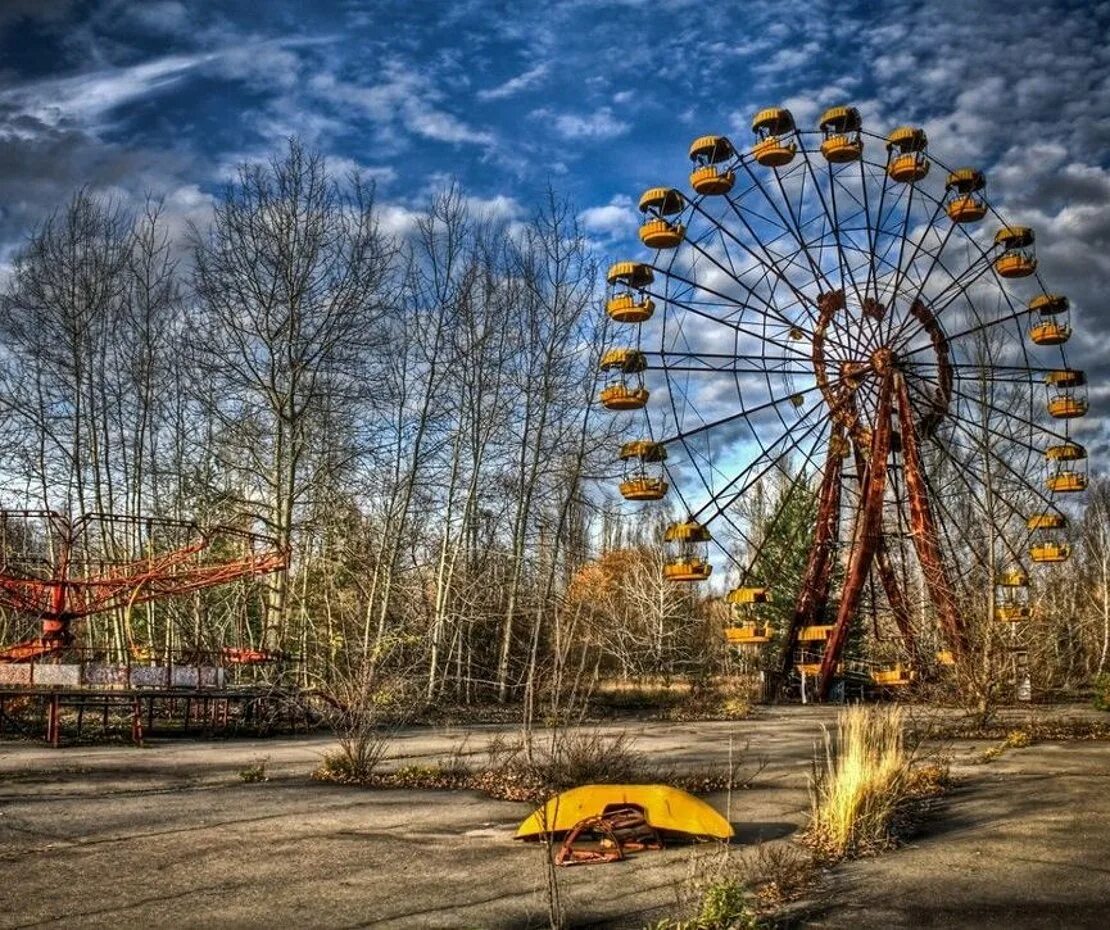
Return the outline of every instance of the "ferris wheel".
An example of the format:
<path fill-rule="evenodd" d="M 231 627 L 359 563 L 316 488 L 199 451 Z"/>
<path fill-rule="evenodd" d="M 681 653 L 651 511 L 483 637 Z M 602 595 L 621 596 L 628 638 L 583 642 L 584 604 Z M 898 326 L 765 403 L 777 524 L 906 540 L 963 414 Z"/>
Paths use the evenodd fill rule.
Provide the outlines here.
<path fill-rule="evenodd" d="M 871 673 L 878 685 L 901 686 L 934 662 L 952 663 L 968 651 L 968 611 L 985 608 L 991 622 L 1022 624 L 1034 619 L 1027 592 L 1031 567 L 1068 559 L 1066 499 L 1087 486 L 1087 454 L 1070 425 L 1087 412 L 1086 375 L 1069 366 L 1063 349 L 1071 334 L 1069 299 L 1050 291 L 1038 272 L 1034 230 L 1009 223 L 988 203 L 984 174 L 972 168 L 949 168 L 933 158 L 924 129 L 904 125 L 883 136 L 866 131 L 855 107 L 827 109 L 815 130 L 800 129 L 786 108 L 763 109 L 752 120 L 753 141 L 743 146 L 716 134 L 693 141 L 688 191 L 654 186 L 640 197 L 640 238 L 651 257 L 615 263 L 606 274 L 613 346 L 602 358 L 601 405 L 628 418 L 620 494 L 629 501 L 673 500 L 684 518 L 666 527 L 666 576 L 677 582 L 705 581 L 715 561 L 729 563 L 740 582 L 727 595 L 738 616 L 727 637 L 743 647 L 778 641 L 783 673 L 814 674 L 823 700 L 842 667 L 844 649 L 865 597 L 892 618 L 904 663 Z M 755 521 L 743 501 L 775 477 L 786 495 L 810 494 L 817 518 L 794 531 L 808 534 L 804 571 L 784 587 L 764 551 L 779 514 Z M 791 604 L 780 629 L 769 630 L 760 610 L 786 596 Z"/>

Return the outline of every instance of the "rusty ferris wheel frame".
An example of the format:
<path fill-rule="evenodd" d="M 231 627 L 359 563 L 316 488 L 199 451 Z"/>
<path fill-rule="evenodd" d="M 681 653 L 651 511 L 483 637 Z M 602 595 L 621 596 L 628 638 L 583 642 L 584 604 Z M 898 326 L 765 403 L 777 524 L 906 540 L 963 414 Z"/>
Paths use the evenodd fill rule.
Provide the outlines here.
<path fill-rule="evenodd" d="M 675 581 L 700 581 L 710 576 L 709 545 L 715 545 L 741 576 L 729 597 L 746 619 L 734 642 L 760 645 L 771 638 L 757 623 L 759 605 L 770 599 L 777 579 L 757 576 L 764 542 L 734 506 L 791 454 L 803 461 L 785 493 L 818 481 L 816 523 L 793 612 L 780 637 L 783 681 L 790 673 L 805 630 L 826 629 L 819 662 L 818 697 L 828 697 L 866 587 L 882 591 L 911 667 L 923 668 L 920 630 L 909 602 L 911 559 L 947 652 L 958 658 L 969 646 L 961 605 L 970 587 L 986 578 L 994 620 L 1028 621 L 1026 564 L 1060 562 L 1070 553 L 1057 534 L 1067 522 L 1060 498 L 1087 487 L 1086 450 L 1071 437 L 1070 422 L 1086 413 L 1085 375 L 1069 367 L 1063 348 L 1071 332 L 1068 300 L 1048 291 L 1037 270 L 1033 230 L 1008 224 L 987 201 L 982 172 L 948 168 L 932 158 L 923 129 L 903 126 L 884 136 L 866 132 L 854 107 L 833 107 L 812 131 L 799 129 L 785 108 L 764 109 L 753 120 L 754 143 L 742 148 L 723 136 L 701 136 L 691 147 L 690 196 L 667 186 L 649 189 L 641 198 L 641 241 L 655 253 L 651 260 L 618 262 L 608 270 L 608 308 L 615 346 L 601 359 L 607 380 L 599 402 L 611 410 L 631 411 L 621 494 L 632 501 L 655 501 L 674 491 L 688 517 L 666 531 L 672 550 L 666 574 Z M 838 558 L 844 581 L 833 590 Z M 685 476 L 696 477 L 694 488 L 682 491 Z"/>

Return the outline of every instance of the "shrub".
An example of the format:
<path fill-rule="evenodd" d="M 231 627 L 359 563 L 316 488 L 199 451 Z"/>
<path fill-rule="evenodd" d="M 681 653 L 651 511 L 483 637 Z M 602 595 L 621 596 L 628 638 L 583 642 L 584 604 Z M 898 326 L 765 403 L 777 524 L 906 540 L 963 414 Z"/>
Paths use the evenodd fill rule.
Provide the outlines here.
<path fill-rule="evenodd" d="M 1001 756 L 1005 747 L 1003 745 L 989 747 L 982 752 L 974 761 L 975 764 L 989 764 Z"/>
<path fill-rule="evenodd" d="M 259 783 L 269 781 L 268 776 L 266 771 L 266 767 L 268 762 L 268 758 L 262 758 L 255 761 L 238 772 L 238 776 L 241 781 L 245 783 Z"/>
<path fill-rule="evenodd" d="M 624 731 L 609 735 L 596 730 L 577 730 L 562 732 L 552 741 L 552 745 L 536 755 L 533 767 L 545 785 L 556 792 L 589 783 L 607 784 L 636 782 L 646 777 L 648 770 L 644 756 L 634 749 L 634 740 Z"/>
<path fill-rule="evenodd" d="M 1104 711 L 1110 711 L 1110 673 L 1104 673 L 1095 677 L 1093 684 L 1093 705 L 1096 709 Z"/>
<path fill-rule="evenodd" d="M 758 845 L 756 850 L 743 858 L 742 867 L 748 878 L 748 884 L 761 909 L 773 910 L 799 898 L 814 882 L 816 864 L 813 857 L 795 846 L 782 843 Z"/>
<path fill-rule="evenodd" d="M 751 903 L 749 892 L 744 883 L 734 878 L 721 877 L 714 880 L 702 889 L 696 917 L 686 920 L 663 919 L 653 924 L 647 930 L 758 930 L 761 922 Z"/>
<path fill-rule="evenodd" d="M 942 781 L 934 776 L 923 780 L 932 787 L 924 789 L 922 776 L 915 773 L 915 752 L 905 744 L 904 715 L 899 707 L 884 708 L 855 706 L 840 713 L 835 741 L 826 730 L 824 744 L 824 758 L 815 760 L 811 791 L 811 818 L 805 839 L 820 852 L 830 858 L 860 855 L 890 845 L 910 803 L 940 789 Z"/>
<path fill-rule="evenodd" d="M 1005 748 L 1026 748 L 1031 745 L 1033 741 L 1030 733 L 1024 730 L 1017 729 L 1009 732 L 1004 741 Z"/>
<path fill-rule="evenodd" d="M 709 885 L 703 893 L 699 912 L 695 920 L 695 926 L 700 930 L 745 930 L 758 927 L 758 921 L 749 903 L 749 896 L 746 886 L 736 879 L 721 879 Z"/>

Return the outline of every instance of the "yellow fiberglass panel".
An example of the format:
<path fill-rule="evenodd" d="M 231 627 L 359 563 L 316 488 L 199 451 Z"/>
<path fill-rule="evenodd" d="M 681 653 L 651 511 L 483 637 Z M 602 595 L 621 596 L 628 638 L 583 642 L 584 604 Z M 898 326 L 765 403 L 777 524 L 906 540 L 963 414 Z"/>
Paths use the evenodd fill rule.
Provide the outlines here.
<path fill-rule="evenodd" d="M 734 834 L 729 822 L 707 803 L 680 789 L 660 784 L 616 784 L 612 785 L 586 785 L 571 789 L 551 799 L 522 823 L 515 834 L 519 838 L 568 831 L 583 819 L 601 814 L 608 808 L 632 805 L 642 809 L 649 824 L 657 829 L 685 833 L 691 835 L 728 839 Z"/>

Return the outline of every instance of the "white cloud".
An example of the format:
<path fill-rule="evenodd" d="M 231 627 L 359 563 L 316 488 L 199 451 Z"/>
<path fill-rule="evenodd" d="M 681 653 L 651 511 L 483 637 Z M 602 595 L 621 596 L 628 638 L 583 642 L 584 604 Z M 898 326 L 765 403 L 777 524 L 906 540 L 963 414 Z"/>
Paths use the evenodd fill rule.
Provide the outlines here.
<path fill-rule="evenodd" d="M 179 81 L 199 65 L 213 59 L 212 53 L 189 55 L 170 55 L 125 68 L 104 69 L 72 77 L 37 81 L 0 91 L 0 105 L 47 126 L 71 123 L 95 127 L 109 112 L 126 103 L 166 88 Z"/>
<path fill-rule="evenodd" d="M 320 72 L 309 81 L 309 88 L 316 97 L 353 106 L 396 139 L 412 134 L 434 141 L 456 144 L 463 143 L 490 146 L 496 140 L 492 133 L 474 128 L 441 106 L 446 95 L 437 88 L 417 69 L 395 58 L 385 62 L 382 70 L 383 79 L 374 84 L 364 85 L 339 79 L 330 72 Z"/>
<path fill-rule="evenodd" d="M 630 124 L 615 117 L 611 108 L 606 106 L 587 114 L 559 113 L 554 115 L 547 109 L 537 111 L 532 115 L 540 117 L 553 117 L 552 124 L 556 132 L 565 139 L 575 140 L 581 139 L 611 138 L 625 135 L 632 128 Z"/>
<path fill-rule="evenodd" d="M 549 67 L 546 63 L 540 63 L 519 75 L 506 81 L 497 87 L 481 90 L 477 93 L 477 97 L 482 100 L 490 100 L 503 99 L 514 95 L 535 85 L 548 73 Z"/>
<path fill-rule="evenodd" d="M 578 218 L 583 229 L 588 235 L 614 239 L 634 233 L 638 225 L 638 216 L 629 197 L 624 195 L 616 195 L 608 204 L 592 207 L 582 211 Z"/>

